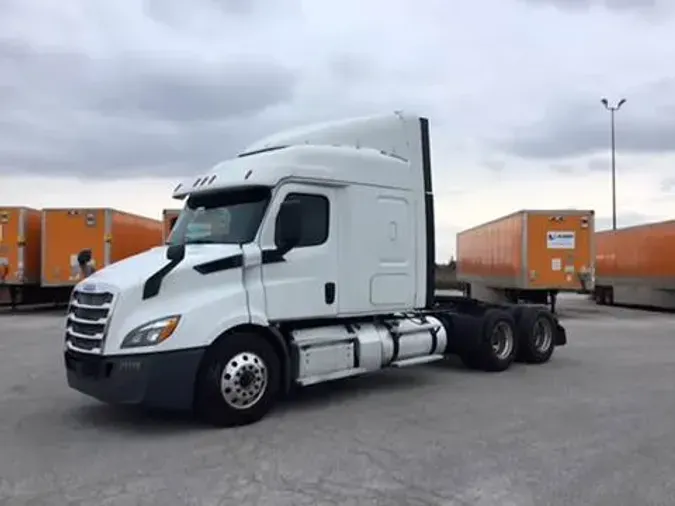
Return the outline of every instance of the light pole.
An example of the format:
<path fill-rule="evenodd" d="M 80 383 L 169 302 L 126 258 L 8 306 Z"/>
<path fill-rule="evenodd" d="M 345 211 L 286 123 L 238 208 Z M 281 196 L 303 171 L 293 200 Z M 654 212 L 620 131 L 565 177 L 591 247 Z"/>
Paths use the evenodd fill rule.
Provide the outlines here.
<path fill-rule="evenodd" d="M 614 106 L 610 106 L 607 98 L 602 98 L 601 102 L 610 113 L 611 123 L 611 162 L 612 184 L 612 229 L 616 230 L 617 221 L 616 216 L 616 177 L 615 154 L 615 112 L 619 110 L 626 101 L 624 97 Z"/>

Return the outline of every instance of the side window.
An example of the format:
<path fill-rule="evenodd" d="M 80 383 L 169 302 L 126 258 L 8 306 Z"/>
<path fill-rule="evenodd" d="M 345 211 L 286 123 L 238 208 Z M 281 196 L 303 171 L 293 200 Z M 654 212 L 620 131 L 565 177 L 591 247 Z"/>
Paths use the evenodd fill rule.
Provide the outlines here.
<path fill-rule="evenodd" d="M 325 243 L 329 235 L 329 219 L 330 205 L 329 200 L 325 196 L 316 194 L 291 193 L 286 196 L 285 201 L 296 201 L 300 203 L 302 216 L 302 234 L 301 239 L 297 247 L 306 247 L 317 246 Z"/>

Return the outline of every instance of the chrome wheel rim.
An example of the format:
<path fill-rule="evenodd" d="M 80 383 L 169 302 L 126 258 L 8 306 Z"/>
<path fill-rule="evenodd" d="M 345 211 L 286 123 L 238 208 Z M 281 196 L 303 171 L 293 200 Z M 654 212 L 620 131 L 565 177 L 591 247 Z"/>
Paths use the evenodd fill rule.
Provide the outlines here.
<path fill-rule="evenodd" d="M 248 352 L 243 352 L 237 354 L 228 361 L 221 376 L 221 393 L 224 400 L 230 407 L 240 410 L 248 409 L 260 401 L 266 390 L 268 379 L 267 367 L 263 359 L 254 353 Z"/>
<path fill-rule="evenodd" d="M 494 328 L 492 333 L 490 342 L 496 357 L 500 360 L 504 360 L 512 353 L 514 346 L 514 335 L 511 327 L 507 322 L 503 321 L 497 323 Z"/>
<path fill-rule="evenodd" d="M 534 325 L 533 334 L 533 343 L 536 350 L 540 352 L 547 352 L 551 346 L 553 341 L 553 330 L 549 322 L 542 318 L 538 318 Z"/>

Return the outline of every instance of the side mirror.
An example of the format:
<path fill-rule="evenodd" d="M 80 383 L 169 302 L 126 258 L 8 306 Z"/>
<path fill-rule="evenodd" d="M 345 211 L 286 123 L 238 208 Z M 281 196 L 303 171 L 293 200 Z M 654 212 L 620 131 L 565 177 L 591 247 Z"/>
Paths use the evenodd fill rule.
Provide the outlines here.
<path fill-rule="evenodd" d="M 166 259 L 174 263 L 179 263 L 184 259 L 185 255 L 185 244 L 179 244 L 177 245 L 171 245 L 167 247 L 166 254 Z"/>
<path fill-rule="evenodd" d="M 279 253 L 283 255 L 297 246 L 301 239 L 302 227 L 302 217 L 301 206 L 299 202 L 290 200 L 282 203 L 277 216 L 275 226 L 275 245 Z"/>

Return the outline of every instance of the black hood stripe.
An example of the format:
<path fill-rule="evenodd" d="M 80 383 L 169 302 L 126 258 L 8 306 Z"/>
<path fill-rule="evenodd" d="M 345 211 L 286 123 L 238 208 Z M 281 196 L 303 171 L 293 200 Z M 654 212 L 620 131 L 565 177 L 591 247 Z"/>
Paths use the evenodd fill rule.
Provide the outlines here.
<path fill-rule="evenodd" d="M 194 266 L 193 269 L 202 275 L 206 275 L 242 267 L 243 265 L 243 254 L 235 254 L 229 256 L 199 264 Z M 163 280 L 182 260 L 171 261 L 148 278 L 144 284 L 142 300 L 146 300 L 158 295 Z M 286 261 L 283 255 L 279 253 L 276 249 L 262 250 L 262 265 L 282 262 Z"/>
<path fill-rule="evenodd" d="M 173 260 L 157 271 L 147 279 L 144 285 L 143 290 L 142 300 L 146 300 L 156 296 L 159 293 L 162 281 L 182 260 Z"/>
<path fill-rule="evenodd" d="M 199 273 L 204 275 L 241 267 L 243 266 L 243 255 L 241 254 L 232 255 L 193 266 L 193 269 Z"/>
<path fill-rule="evenodd" d="M 198 273 L 205 275 L 241 267 L 243 266 L 243 254 L 237 254 L 196 265 L 193 267 Z M 283 255 L 279 253 L 277 249 L 262 250 L 262 265 L 282 262 L 286 261 Z"/>

